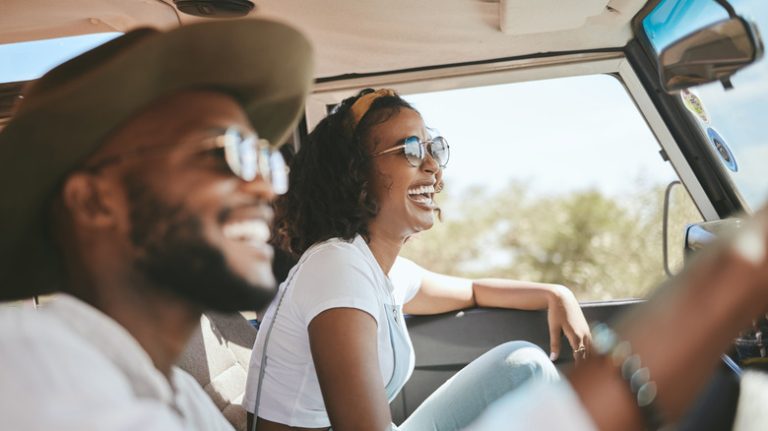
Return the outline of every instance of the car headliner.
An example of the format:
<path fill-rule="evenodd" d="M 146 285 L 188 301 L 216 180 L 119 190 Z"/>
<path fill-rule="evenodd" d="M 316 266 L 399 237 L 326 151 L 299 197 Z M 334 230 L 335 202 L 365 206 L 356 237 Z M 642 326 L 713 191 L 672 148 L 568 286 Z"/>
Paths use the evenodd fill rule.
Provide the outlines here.
<path fill-rule="evenodd" d="M 631 20 L 648 0 L 583 0 L 566 2 L 561 0 L 392 0 L 386 2 L 351 0 L 255 0 L 256 7 L 249 16 L 270 17 L 294 24 L 309 36 L 317 50 L 316 78 L 322 78 L 357 73 L 372 73 L 521 56 L 531 54 L 622 47 L 632 38 Z M 142 26 L 165 28 L 206 19 L 189 16 L 177 11 L 171 0 L 1 0 L 0 5 L 0 44 L 100 32 L 123 32 Z"/>

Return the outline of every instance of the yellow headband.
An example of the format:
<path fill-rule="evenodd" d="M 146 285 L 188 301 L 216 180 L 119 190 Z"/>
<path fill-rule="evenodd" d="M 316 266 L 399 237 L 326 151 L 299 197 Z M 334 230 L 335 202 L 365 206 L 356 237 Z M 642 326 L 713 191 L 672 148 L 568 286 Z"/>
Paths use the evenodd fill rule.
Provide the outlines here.
<path fill-rule="evenodd" d="M 352 128 L 356 128 L 361 119 L 368 111 L 372 103 L 378 98 L 386 96 L 397 96 L 396 92 L 391 89 L 383 88 L 364 95 L 354 102 L 350 109 L 354 122 Z"/>

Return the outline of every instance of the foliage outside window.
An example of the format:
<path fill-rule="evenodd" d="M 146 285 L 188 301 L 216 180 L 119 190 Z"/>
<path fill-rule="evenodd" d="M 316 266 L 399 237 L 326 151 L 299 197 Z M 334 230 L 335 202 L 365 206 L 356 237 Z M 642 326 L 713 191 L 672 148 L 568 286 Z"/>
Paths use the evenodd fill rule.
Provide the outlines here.
<path fill-rule="evenodd" d="M 677 177 L 671 167 L 658 156 L 659 146 L 619 81 L 609 76 L 589 76 L 505 85 L 488 88 L 408 96 L 423 115 L 428 126 L 438 127 L 451 144 L 452 159 L 445 173 L 446 190 L 437 197 L 443 212 L 443 222 L 409 240 L 401 254 L 433 271 L 469 277 L 503 277 L 563 284 L 573 289 L 581 301 L 642 297 L 665 279 L 662 257 L 662 218 L 665 186 Z M 675 188 L 672 201 L 670 247 L 673 268 L 680 268 L 684 226 L 702 220 L 683 187 Z M 460 110 L 461 122 L 442 112 L 443 106 Z M 463 158 L 476 158 L 470 163 L 455 162 Z"/>

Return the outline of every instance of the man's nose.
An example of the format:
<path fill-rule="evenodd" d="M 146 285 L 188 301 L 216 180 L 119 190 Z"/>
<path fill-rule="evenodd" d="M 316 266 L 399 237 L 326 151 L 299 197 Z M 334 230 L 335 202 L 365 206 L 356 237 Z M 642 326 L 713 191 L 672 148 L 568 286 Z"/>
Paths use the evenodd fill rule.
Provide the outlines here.
<path fill-rule="evenodd" d="M 274 200 L 277 196 L 270 182 L 259 173 L 252 181 L 240 181 L 240 189 L 244 192 L 255 196 L 261 200 L 265 200 L 270 202 Z"/>

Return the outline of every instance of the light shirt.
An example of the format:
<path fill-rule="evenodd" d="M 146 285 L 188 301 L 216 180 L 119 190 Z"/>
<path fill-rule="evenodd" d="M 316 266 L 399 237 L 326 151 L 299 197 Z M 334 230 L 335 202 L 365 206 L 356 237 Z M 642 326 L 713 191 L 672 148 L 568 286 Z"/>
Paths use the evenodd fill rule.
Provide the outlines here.
<path fill-rule="evenodd" d="M 494 431 L 498 430 L 513 431 L 536 430 L 597 431 L 596 426 L 567 380 L 553 382 L 535 382 L 519 388 L 494 403 L 469 427 L 463 431 Z M 748 370 L 740 378 L 740 391 L 736 415 L 733 427 L 733 431 L 764 431 L 768 422 L 768 413 L 765 407 L 768 403 L 768 373 Z"/>
<path fill-rule="evenodd" d="M 768 409 L 765 408 L 768 406 L 768 373 L 751 370 L 746 370 L 742 376 L 740 382 L 739 399 L 733 429 L 735 431 L 764 431 L 768 425 Z"/>
<path fill-rule="evenodd" d="M 554 382 L 532 382 L 508 394 L 494 403 L 472 424 L 464 431 L 494 431 L 498 430 L 513 431 L 544 430 L 597 431 L 597 427 L 584 409 L 578 397 L 566 380 L 561 380 Z"/>
<path fill-rule="evenodd" d="M 380 372 L 389 395 L 393 398 L 406 382 L 414 367 L 413 350 L 402 315 L 402 305 L 414 297 L 420 287 L 423 270 L 412 262 L 398 257 L 388 277 L 382 270 L 363 238 L 358 235 L 352 242 L 333 239 L 315 245 L 306 251 L 280 287 L 278 295 L 266 312 L 254 345 L 243 406 L 250 412 L 254 410 L 264 343 L 268 329 L 272 325 L 258 411 L 258 417 L 291 426 L 314 428 L 330 426 L 309 345 L 308 326 L 317 315 L 331 308 L 355 308 L 370 314 L 377 322 L 377 343 Z M 275 314 L 281 297 L 282 301 L 276 319 Z"/>
<path fill-rule="evenodd" d="M 174 367 L 169 381 L 153 364 L 150 358 L 140 345 L 121 325 L 96 309 L 73 297 L 61 294 L 39 310 L 8 308 L 0 311 L 0 428 L 17 431 L 32 430 L 79 431 L 94 430 L 198 430 L 229 431 L 233 429 L 203 390 L 189 374 Z"/>

